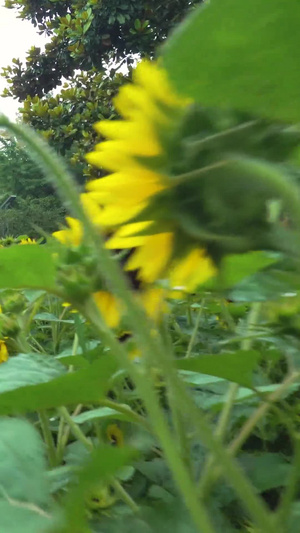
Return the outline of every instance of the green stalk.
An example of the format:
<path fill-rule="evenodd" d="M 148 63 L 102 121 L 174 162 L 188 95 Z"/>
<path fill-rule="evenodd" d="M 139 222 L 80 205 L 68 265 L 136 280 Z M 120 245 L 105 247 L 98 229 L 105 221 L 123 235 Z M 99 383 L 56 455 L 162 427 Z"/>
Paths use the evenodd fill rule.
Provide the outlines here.
<path fill-rule="evenodd" d="M 93 445 L 91 441 L 84 434 L 81 430 L 80 428 L 74 421 L 66 408 L 66 407 L 63 406 L 58 408 L 58 411 L 61 416 L 68 425 L 69 426 L 74 437 L 76 437 L 85 447 L 91 451 L 93 450 Z"/>
<path fill-rule="evenodd" d="M 57 465 L 56 458 L 56 453 L 55 446 L 52 433 L 49 424 L 49 420 L 47 415 L 45 411 L 43 410 L 42 410 L 38 412 L 40 424 L 44 440 L 46 445 L 49 463 L 49 466 L 52 468 L 56 466 Z"/>
<path fill-rule="evenodd" d="M 202 318 L 204 307 L 204 300 L 203 300 L 200 308 L 197 314 L 197 315 L 193 330 L 188 346 L 186 353 L 185 358 L 189 358 L 190 356 L 195 343 L 200 323 L 201 318 Z"/>
<path fill-rule="evenodd" d="M 150 432 L 152 432 L 151 426 L 145 418 L 134 411 L 127 405 L 118 403 L 108 399 L 104 399 L 97 402 L 100 406 L 107 407 L 115 410 L 124 415 L 131 420 L 131 422 L 135 423 Z"/>

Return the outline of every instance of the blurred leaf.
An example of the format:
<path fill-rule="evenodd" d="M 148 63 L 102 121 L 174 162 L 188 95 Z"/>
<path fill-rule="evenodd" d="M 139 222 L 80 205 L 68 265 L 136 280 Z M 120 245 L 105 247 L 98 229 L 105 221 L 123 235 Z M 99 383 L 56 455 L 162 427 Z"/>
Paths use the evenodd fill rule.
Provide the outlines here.
<path fill-rule="evenodd" d="M 56 356 L 58 357 L 54 358 L 67 367 L 72 366 L 77 369 L 89 367 L 89 363 L 83 356 L 79 355 L 68 355 L 66 356 Z"/>
<path fill-rule="evenodd" d="M 222 288 L 227 288 L 233 286 L 245 278 L 256 273 L 257 272 L 278 261 L 278 256 L 279 255 L 260 251 L 256 251 L 243 254 L 228 255 L 223 259 L 221 267 L 221 273 L 217 283 L 220 283 Z"/>
<path fill-rule="evenodd" d="M 1 518 L 0 520 L 2 531 L 8 533 L 41 533 L 52 532 L 54 526 L 53 519 L 46 514 L 44 515 L 38 514 L 42 511 L 31 510 L 30 506 L 27 508 L 22 507 L 22 501 L 19 507 L 17 502 L 12 505 L 12 504 L 6 501 L 0 501 L 0 514 Z"/>
<path fill-rule="evenodd" d="M 257 367 L 257 363 L 261 356 L 259 352 L 252 350 L 246 351 L 240 350 L 232 353 L 225 353 L 218 355 L 204 355 L 199 357 L 186 359 L 180 359 L 176 361 L 177 368 L 194 372 L 198 372 L 201 374 L 206 374 L 231 381 L 247 387 L 251 387 L 253 372 Z"/>
<path fill-rule="evenodd" d="M 0 249 L 0 288 L 21 288 L 44 289 L 51 290 L 55 289 L 55 266 L 53 256 L 53 252 L 45 245 L 18 245 L 8 248 L 4 248 Z"/>
<path fill-rule="evenodd" d="M 53 357 L 45 355 L 33 354 L 21 354 L 9 358 L 8 361 L 0 366 L 0 394 L 12 390 L 22 387 L 50 381 L 65 373 L 66 371 L 63 365 L 62 365 Z"/>
<path fill-rule="evenodd" d="M 58 377 L 49 382 L 36 385 L 26 386 L 0 394 L 0 414 L 23 413 L 66 405 L 95 402 L 101 398 L 109 386 L 109 380 L 113 374 L 117 369 L 117 365 L 111 355 L 107 355 L 91 364 L 89 368 L 81 370 Z"/>
<path fill-rule="evenodd" d="M 132 421 L 130 415 L 126 415 L 108 407 L 100 407 L 100 408 L 89 410 L 79 414 L 79 415 L 73 417 L 73 419 L 77 424 L 81 424 L 88 421 L 92 420 L 105 418 L 106 419 L 122 420 L 128 421 Z"/>
<path fill-rule="evenodd" d="M 288 479 L 288 475 L 293 467 L 280 453 L 263 453 L 259 455 L 255 455 L 248 453 L 243 453 L 239 459 L 248 476 L 256 488 L 261 492 L 263 492 L 274 488 L 286 486 Z"/>
<path fill-rule="evenodd" d="M 42 313 L 38 313 L 34 316 L 34 320 L 44 321 L 51 322 L 56 322 L 73 324 L 74 322 L 73 320 L 67 319 L 61 319 L 54 315 L 54 314 L 47 312 L 40 312 Z"/>
<path fill-rule="evenodd" d="M 298 32 L 300 20 L 300 5 L 298 0 L 291 0 L 287 3 L 277 0 L 254 0 L 241 2 L 240 0 L 213 0 L 207 5 L 199 8 L 184 22 L 167 42 L 163 50 L 163 60 L 171 79 L 178 91 L 191 97 L 203 105 L 227 108 L 234 108 L 275 119 L 297 122 L 300 118 L 300 102 L 299 95 L 300 73 L 296 51 L 299 45 Z"/>
<path fill-rule="evenodd" d="M 27 421 L 8 418 L 0 418 L 0 498 L 6 497 L 1 492 L 2 489 L 9 497 L 26 502 L 31 502 L 37 505 L 44 505 L 48 500 L 48 487 L 45 474 L 46 468 L 46 462 L 44 454 L 44 445 L 38 433 Z"/>
<path fill-rule="evenodd" d="M 274 269 L 270 269 L 270 271 L 258 272 L 252 276 L 244 279 L 231 290 L 229 294 L 229 298 L 237 302 L 257 302 L 262 301 L 275 300 L 285 295 L 294 293 L 300 289 L 299 276 L 297 273 L 290 273 Z"/>

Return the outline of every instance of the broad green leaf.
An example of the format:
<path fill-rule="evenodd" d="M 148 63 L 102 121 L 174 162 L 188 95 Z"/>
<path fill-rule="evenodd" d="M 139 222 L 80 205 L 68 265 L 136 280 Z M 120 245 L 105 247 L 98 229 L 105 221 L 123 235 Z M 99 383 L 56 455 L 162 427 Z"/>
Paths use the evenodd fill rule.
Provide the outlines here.
<path fill-rule="evenodd" d="M 231 381 L 247 387 L 251 388 L 253 372 L 257 366 L 258 361 L 260 357 L 260 353 L 253 350 L 246 351 L 240 350 L 232 353 L 225 353 L 218 355 L 205 355 L 194 358 L 184 359 L 180 359 L 176 361 L 177 368 L 194 372 L 198 372 L 201 374 L 206 374 Z"/>
<path fill-rule="evenodd" d="M 252 275 L 261 270 L 278 261 L 278 256 L 279 255 L 260 251 L 255 251 L 244 254 L 239 254 L 229 255 L 222 260 L 221 273 L 218 281 L 224 289 L 227 288 L 232 287 L 245 278 Z"/>
<path fill-rule="evenodd" d="M 32 504 L 28 503 L 28 509 L 22 502 L 14 501 L 11 503 L 7 501 L 0 501 L 0 520 L 1 530 L 6 533 L 52 533 L 58 525 L 48 513 L 38 508 L 32 507 Z"/>
<path fill-rule="evenodd" d="M 49 491 L 45 473 L 46 469 L 46 463 L 43 443 L 38 433 L 31 424 L 24 420 L 9 418 L 0 418 L 0 500 L 6 496 L 25 502 L 31 502 L 37 505 L 44 505 L 48 500 Z"/>
<path fill-rule="evenodd" d="M 39 434 L 30 423 L 24 420 L 9 418 L 0 418 L 0 527 L 1 531 L 9 533 L 46 533 L 58 525 L 57 519 L 59 518 L 56 512 L 52 507 L 50 496 L 50 486 L 46 472 L 47 467 L 44 452 L 44 444 Z"/>
<path fill-rule="evenodd" d="M 55 290 L 55 265 L 53 257 L 53 252 L 45 245 L 19 245 L 0 249 L 0 288 L 21 288 L 38 289 Z"/>
<path fill-rule="evenodd" d="M 0 365 L 0 394 L 11 390 L 18 389 L 25 386 L 48 382 L 58 377 L 66 372 L 66 368 L 53 357 L 45 355 L 33 354 L 21 354 L 9 358 L 5 364 Z"/>
<path fill-rule="evenodd" d="M 231 299 L 237 302 L 257 302 L 262 301 L 275 300 L 287 294 L 292 294 L 300 290 L 299 274 L 286 272 L 274 269 L 262 271 L 242 280 L 230 291 L 229 296 Z"/>
<path fill-rule="evenodd" d="M 23 386 L 15 390 L 11 390 L 0 394 L 0 414 L 23 413 L 51 408 L 66 405 L 70 405 L 82 403 L 97 402 L 103 395 L 109 386 L 109 381 L 114 372 L 117 370 L 117 364 L 111 355 L 106 355 L 96 361 L 88 368 L 60 376 L 47 383 L 43 383 L 29 386 Z"/>
<path fill-rule="evenodd" d="M 298 52 L 299 44 L 300 5 L 299 0 L 290 0 L 286 2 L 279 0 L 211 0 L 207 5 L 200 7 L 175 31 L 162 50 L 163 62 L 176 89 L 181 93 L 191 97 L 203 105 L 240 109 L 263 116 L 286 121 L 300 121 L 300 100 L 299 96 L 300 76 Z"/>

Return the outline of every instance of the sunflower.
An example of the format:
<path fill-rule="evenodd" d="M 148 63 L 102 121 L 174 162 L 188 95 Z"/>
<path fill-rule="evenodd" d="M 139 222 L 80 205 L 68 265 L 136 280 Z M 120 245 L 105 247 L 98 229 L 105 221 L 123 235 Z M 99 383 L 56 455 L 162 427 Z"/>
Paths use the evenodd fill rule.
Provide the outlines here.
<path fill-rule="evenodd" d="M 87 160 L 92 164 L 112 172 L 106 177 L 91 181 L 87 186 L 88 195 L 103 208 L 97 222 L 104 228 L 113 228 L 113 235 L 105 244 L 110 249 L 135 249 L 126 264 L 125 270 L 137 270 L 139 279 L 144 282 L 151 283 L 161 279 L 168 279 L 170 288 L 180 288 L 190 291 L 216 274 L 216 269 L 212 261 L 196 238 L 185 232 L 174 209 L 174 201 L 176 185 L 176 169 L 173 164 L 174 152 L 178 144 L 184 118 L 190 103 L 176 94 L 169 83 L 165 71 L 154 63 L 143 61 L 136 68 L 133 77 L 133 83 L 123 86 L 115 100 L 115 107 L 124 120 L 112 121 L 103 121 L 96 124 L 94 129 L 109 140 L 96 145 L 95 151 L 87 155 Z M 179 205 L 184 199 L 177 196 L 176 200 Z"/>

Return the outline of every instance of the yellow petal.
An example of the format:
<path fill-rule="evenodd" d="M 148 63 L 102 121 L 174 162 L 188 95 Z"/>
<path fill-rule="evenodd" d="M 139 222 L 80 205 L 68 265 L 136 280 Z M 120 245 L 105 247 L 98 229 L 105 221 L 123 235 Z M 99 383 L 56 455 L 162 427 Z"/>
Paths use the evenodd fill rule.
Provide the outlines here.
<path fill-rule="evenodd" d="M 113 295 L 108 292 L 104 291 L 99 291 L 93 294 L 93 299 L 94 297 L 95 302 L 108 326 L 112 328 L 116 328 L 119 323 L 121 315 L 120 308 L 121 307 Z"/>
<path fill-rule="evenodd" d="M 119 141 L 118 142 L 118 149 L 132 155 L 143 156 L 154 156 L 158 155 L 163 151 L 154 128 L 151 122 L 143 117 L 142 117 L 137 120 L 131 121 L 103 121 L 97 124 L 96 130 L 107 138 Z M 105 151 L 105 142 L 102 148 Z"/>
<path fill-rule="evenodd" d="M 205 250 L 195 248 L 186 256 L 182 259 L 178 261 L 176 265 L 170 270 L 170 283 L 172 287 L 181 288 L 190 292 L 194 290 L 199 285 L 205 282 L 216 274 L 216 269 L 211 259 L 205 254 Z"/>
<path fill-rule="evenodd" d="M 139 278 L 146 282 L 151 283 L 161 278 L 166 267 L 171 257 L 172 249 L 173 237 L 171 233 L 163 233 L 159 234 L 153 235 L 147 237 L 144 244 L 137 249 L 128 260 L 125 269 L 128 270 L 139 270 Z"/>
<path fill-rule="evenodd" d="M 153 320 L 157 321 L 160 317 L 162 313 L 167 311 L 167 305 L 165 301 L 166 293 L 164 289 L 154 287 L 148 289 L 142 293 L 140 297 L 143 305 L 145 308 L 147 313 Z"/>
<path fill-rule="evenodd" d="M 166 70 L 160 67 L 157 63 L 144 60 L 138 64 L 133 74 L 133 79 L 135 83 L 137 83 L 154 98 L 158 101 L 170 106 L 177 107 L 185 107 L 192 102 L 191 100 L 177 95 L 170 82 L 169 81 Z"/>
<path fill-rule="evenodd" d="M 71 217 L 66 217 L 66 220 L 69 226 L 69 228 L 55 232 L 54 231 L 53 235 L 56 239 L 63 244 L 67 244 L 68 245 L 72 244 L 76 246 L 80 245 L 82 241 L 83 235 L 83 229 L 80 221 Z"/>
<path fill-rule="evenodd" d="M 147 228 L 152 222 L 143 222 L 141 223 L 134 223 L 125 225 L 120 227 L 112 237 L 106 243 L 106 247 L 109 249 L 117 249 L 134 248 L 143 244 L 144 244 L 148 237 L 141 235 L 135 235 Z"/>

